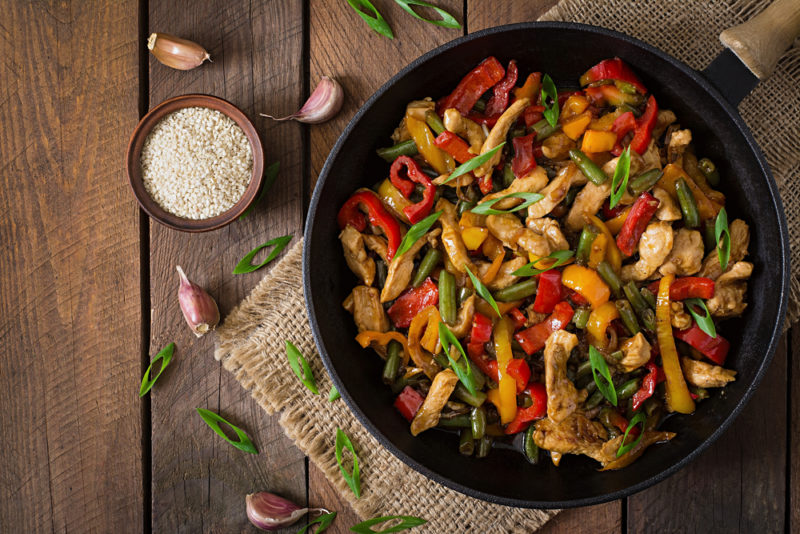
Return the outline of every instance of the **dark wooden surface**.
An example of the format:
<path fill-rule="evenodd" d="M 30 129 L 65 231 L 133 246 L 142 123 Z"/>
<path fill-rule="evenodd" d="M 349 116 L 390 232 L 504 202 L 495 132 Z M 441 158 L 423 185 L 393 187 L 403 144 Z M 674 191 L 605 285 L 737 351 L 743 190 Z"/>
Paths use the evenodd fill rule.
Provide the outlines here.
<path fill-rule="evenodd" d="M 445 0 L 437 1 L 466 25 L 463 31 L 439 28 L 411 18 L 390 0 L 372 0 L 396 31 L 393 42 L 373 34 L 342 0 L 203 1 L 23 2 L 0 0 L 0 251 L 0 402 L 5 418 L 0 438 L 0 532 L 255 532 L 244 516 L 244 495 L 265 488 L 299 501 L 340 511 L 329 532 L 346 532 L 358 519 L 323 476 L 283 434 L 275 417 L 267 417 L 213 357 L 213 338 L 195 339 L 184 325 L 176 300 L 176 264 L 217 297 L 224 315 L 257 283 L 263 273 L 232 276 L 232 266 L 250 248 L 280 234 L 301 235 L 304 210 L 319 170 L 344 125 L 374 90 L 415 57 L 468 31 L 536 18 L 556 0 L 482 1 Z M 792 347 L 800 347 L 800 328 L 784 338 L 762 387 L 733 427 L 702 457 L 667 481 L 625 500 L 561 513 L 541 531 L 548 533 L 700 532 L 800 532 L 800 385 L 800 360 L 790 358 Z M 141 215 L 127 187 L 122 164 L 127 138 L 142 112 L 172 95 L 205 92 L 229 99 L 252 117 L 264 141 L 267 163 L 280 161 L 281 173 L 267 200 L 246 220 L 209 234 L 191 235 L 169 231 Z M 334 121 L 311 127 L 259 118 L 259 111 L 282 116 L 296 110 L 322 75 L 335 76 L 348 95 L 342 112 Z M 148 56 L 143 42 L 151 31 L 171 32 L 203 43 L 215 61 L 189 73 L 167 69 Z M 261 454 L 246 455 L 222 442 L 195 414 L 196 407 L 210 408 L 248 430 Z M 140 402 L 137 383 L 151 356 L 172 340 L 178 346 L 174 360 L 150 395 Z"/>

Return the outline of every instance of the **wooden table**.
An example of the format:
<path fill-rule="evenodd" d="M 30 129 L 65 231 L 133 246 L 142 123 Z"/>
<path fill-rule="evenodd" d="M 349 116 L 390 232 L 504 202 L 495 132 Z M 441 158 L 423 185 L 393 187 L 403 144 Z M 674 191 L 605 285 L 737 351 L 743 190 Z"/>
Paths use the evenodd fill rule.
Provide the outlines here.
<path fill-rule="evenodd" d="M 176 263 L 216 296 L 225 314 L 257 283 L 263 273 L 233 277 L 230 270 L 244 253 L 269 238 L 290 233 L 300 237 L 309 194 L 330 148 L 353 113 L 381 84 L 415 57 L 462 34 L 412 19 L 390 0 L 373 0 L 398 35 L 393 42 L 373 34 L 342 0 L 202 1 L 25 2 L 0 0 L 0 238 L 0 405 L 5 419 L 0 438 L 0 532 L 254 532 L 244 516 L 244 494 L 264 489 L 340 511 L 330 532 L 343 532 L 358 519 L 321 474 L 283 434 L 275 417 L 267 417 L 213 357 L 213 337 L 196 340 L 185 326 L 176 301 Z M 784 338 L 762 387 L 735 425 L 701 458 L 664 483 L 622 501 L 561 513 L 543 532 L 779 532 L 800 529 L 800 381 L 800 358 L 789 360 L 790 346 L 800 346 L 800 328 Z M 127 139 L 143 112 L 169 97 L 192 92 L 209 93 L 231 100 L 254 119 L 264 142 L 267 162 L 280 161 L 281 175 L 266 201 L 249 219 L 201 236 L 178 233 L 151 222 L 138 208 L 126 183 L 123 161 Z M 533 20 L 555 0 L 517 1 L 437 0 L 463 21 L 465 32 L 506 23 Z M 348 98 L 338 118 L 320 126 L 273 122 L 257 116 L 260 111 L 282 116 L 296 110 L 323 74 L 341 80 Z M 170 32 L 205 44 L 215 61 L 189 73 L 167 69 L 148 55 L 144 42 L 151 31 Z M 195 415 L 196 406 L 218 411 L 248 430 L 262 453 L 248 456 L 224 443 Z M 179 346 L 174 360 L 151 395 L 138 399 L 139 380 L 152 355 L 172 340 Z"/>

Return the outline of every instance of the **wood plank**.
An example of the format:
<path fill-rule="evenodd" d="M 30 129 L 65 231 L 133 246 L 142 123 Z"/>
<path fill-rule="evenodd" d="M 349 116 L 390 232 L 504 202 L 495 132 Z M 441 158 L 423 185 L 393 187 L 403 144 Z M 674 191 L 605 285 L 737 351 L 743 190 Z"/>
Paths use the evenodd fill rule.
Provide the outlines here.
<path fill-rule="evenodd" d="M 788 373 L 787 377 L 788 381 L 789 419 L 787 420 L 789 430 L 787 446 L 789 463 L 788 468 L 789 483 L 786 488 L 790 491 L 786 501 L 789 507 L 787 532 L 800 532 L 800 327 L 795 326 L 791 329 Z"/>
<path fill-rule="evenodd" d="M 150 102 L 152 106 L 174 95 L 196 92 L 215 94 L 239 106 L 255 122 L 264 143 L 267 162 L 281 161 L 281 173 L 266 202 L 247 218 L 220 230 L 199 235 L 181 234 L 152 222 L 150 236 L 150 263 L 152 314 L 151 354 L 173 340 L 178 346 L 177 357 L 152 394 L 153 508 L 153 532 L 215 532 L 254 531 L 245 517 L 244 494 L 267 489 L 302 503 L 306 502 L 306 469 L 303 454 L 285 437 L 275 417 L 267 417 L 238 383 L 213 358 L 213 338 L 196 339 L 185 325 L 176 301 L 177 282 L 176 263 L 217 298 L 223 315 L 230 311 L 256 284 L 267 271 L 235 276 L 230 273 L 240 258 L 253 247 L 281 234 L 301 235 L 302 161 L 301 125 L 293 123 L 276 123 L 256 115 L 263 111 L 279 115 L 291 113 L 302 104 L 303 5 L 301 0 L 257 1 L 250 3 L 197 0 L 180 4 L 151 0 L 149 10 L 150 31 L 165 31 L 203 43 L 215 61 L 188 73 L 168 69 L 150 58 Z M 207 427 L 195 412 L 196 407 L 210 408 L 248 431 L 261 454 L 251 456 L 226 444 Z"/>
<path fill-rule="evenodd" d="M 2 0 L 0 27 L 0 274 L 0 403 L 6 423 L 0 435 L 0 532 L 113 532 L 142 530 L 143 496 L 140 405 L 137 393 L 141 369 L 139 275 L 139 212 L 128 188 L 121 164 L 128 136 L 138 121 L 138 5 L 136 1 L 35 3 Z"/>
<path fill-rule="evenodd" d="M 522 0 L 510 2 L 488 2 L 477 0 L 468 0 L 467 5 L 467 12 L 468 30 L 472 32 L 495 26 L 514 23 L 535 21 L 544 13 L 558 2 L 558 0 Z"/>
<path fill-rule="evenodd" d="M 786 455 L 786 439 L 787 343 L 785 335 L 763 382 L 743 412 L 729 430 L 707 451 L 689 466 L 658 485 L 628 499 L 628 531 L 633 532 L 653 531 L 658 532 L 717 532 L 722 533 L 783 532 L 785 523 Z"/>

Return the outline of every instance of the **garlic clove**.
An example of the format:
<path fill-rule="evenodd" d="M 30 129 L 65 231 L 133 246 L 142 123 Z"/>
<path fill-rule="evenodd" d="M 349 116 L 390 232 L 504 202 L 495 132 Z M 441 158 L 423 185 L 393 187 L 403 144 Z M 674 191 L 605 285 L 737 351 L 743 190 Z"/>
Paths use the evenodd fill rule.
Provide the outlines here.
<path fill-rule="evenodd" d="M 299 111 L 285 117 L 278 118 L 262 113 L 261 116 L 267 117 L 277 121 L 294 120 L 305 123 L 314 124 L 324 122 L 334 117 L 340 110 L 343 104 L 344 98 L 344 93 L 342 87 L 335 79 L 325 76 L 323 76 L 319 83 L 306 102 Z"/>
<path fill-rule="evenodd" d="M 180 279 L 180 285 L 178 295 L 179 304 L 187 323 L 198 338 L 217 327 L 220 319 L 219 309 L 213 298 L 202 288 L 188 279 L 180 266 L 176 266 Z"/>
<path fill-rule="evenodd" d="M 308 513 L 330 513 L 324 508 L 301 508 L 294 503 L 277 495 L 267 492 L 258 492 L 245 496 L 247 517 L 253 525 L 262 530 L 273 531 L 293 524 Z"/>
<path fill-rule="evenodd" d="M 151 51 L 158 61 L 167 66 L 180 70 L 189 70 L 199 66 L 206 60 L 211 61 L 210 55 L 203 47 L 196 43 L 164 33 L 152 33 L 149 37 L 147 43 L 147 47 Z"/>

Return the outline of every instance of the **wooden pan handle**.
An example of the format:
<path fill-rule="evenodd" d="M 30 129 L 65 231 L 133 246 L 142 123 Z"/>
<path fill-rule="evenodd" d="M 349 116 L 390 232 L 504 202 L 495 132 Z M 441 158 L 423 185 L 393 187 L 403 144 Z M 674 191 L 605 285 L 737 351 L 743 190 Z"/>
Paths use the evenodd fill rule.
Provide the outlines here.
<path fill-rule="evenodd" d="M 764 80 L 771 75 L 779 59 L 800 34 L 800 0 L 775 0 L 773 3 L 752 19 L 744 23 L 725 30 L 721 33 L 720 38 L 723 44 L 734 52 L 739 58 L 760 80 Z"/>

